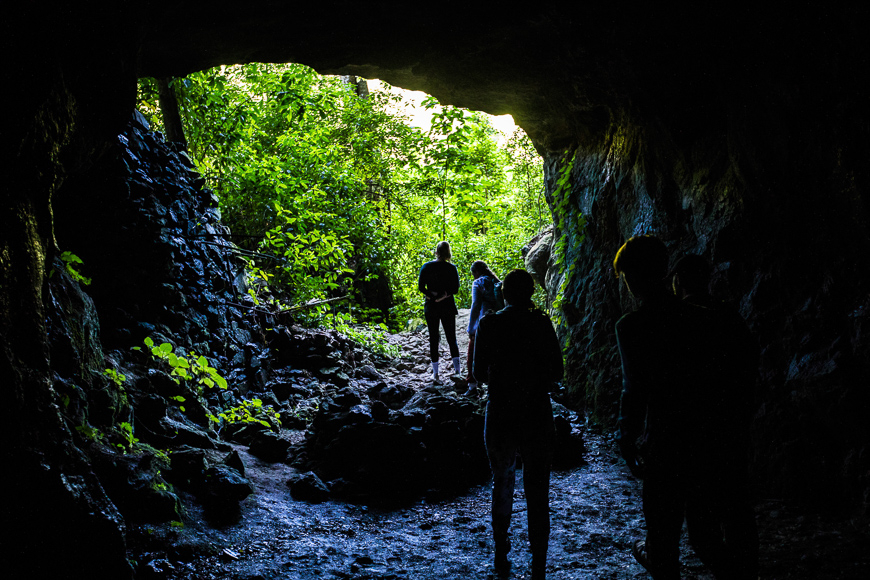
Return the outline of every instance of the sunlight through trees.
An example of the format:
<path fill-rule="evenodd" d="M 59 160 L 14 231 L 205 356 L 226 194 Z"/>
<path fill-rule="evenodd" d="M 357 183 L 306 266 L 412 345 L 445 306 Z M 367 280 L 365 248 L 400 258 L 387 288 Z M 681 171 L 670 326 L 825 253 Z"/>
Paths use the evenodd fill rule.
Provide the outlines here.
<path fill-rule="evenodd" d="M 350 293 L 352 306 L 342 306 L 347 322 L 385 322 L 398 328 L 421 316 L 422 302 L 416 288 L 417 273 L 440 239 L 450 240 L 459 272 L 467 278 L 457 299 L 460 305 L 469 303 L 470 263 L 482 258 L 500 275 L 522 265 L 521 246 L 552 221 L 543 195 L 542 162 L 524 132 L 517 127 L 509 136 L 497 131 L 489 115 L 440 104 L 431 96 L 419 102 L 426 114 L 412 121 L 406 93 L 375 81 L 369 86 L 351 77 L 322 76 L 302 65 L 251 64 L 213 69 L 170 81 L 178 102 L 189 154 L 219 199 L 223 217 L 234 233 L 234 243 L 255 253 L 249 264 L 251 275 L 258 280 L 258 300 L 276 300 L 286 306 Z M 141 79 L 138 105 L 156 130 L 165 131 L 156 80 Z M 321 322 L 330 304 L 300 314 L 309 325 Z"/>

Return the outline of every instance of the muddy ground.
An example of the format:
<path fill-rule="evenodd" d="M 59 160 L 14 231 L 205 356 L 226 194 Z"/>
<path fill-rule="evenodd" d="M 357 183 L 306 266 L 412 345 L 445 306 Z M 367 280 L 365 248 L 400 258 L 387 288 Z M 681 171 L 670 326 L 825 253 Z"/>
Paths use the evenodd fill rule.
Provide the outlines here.
<path fill-rule="evenodd" d="M 293 470 L 285 464 L 262 462 L 237 445 L 257 492 L 242 502 L 238 521 L 226 524 L 208 520 L 195 502 L 186 501 L 187 517 L 184 526 L 139 526 L 130 530 L 131 557 L 137 561 L 138 577 L 174 580 L 351 579 L 356 580 L 477 579 L 497 578 L 492 565 L 493 547 L 489 524 L 490 484 L 478 486 L 455 498 L 425 498 L 409 505 L 388 508 L 332 502 L 310 504 L 293 500 L 285 483 Z M 587 450 L 585 466 L 552 474 L 550 499 L 552 526 L 547 572 L 551 580 L 650 578 L 630 554 L 630 545 L 644 534 L 639 482 L 631 477 L 609 435 L 588 429 L 584 434 Z M 805 511 L 776 499 L 760 499 L 756 510 L 760 527 L 762 577 L 773 579 L 826 579 L 863 580 L 870 578 L 870 537 L 865 520 L 848 520 Z M 512 526 L 512 569 L 508 578 L 520 579 L 529 577 L 525 504 L 519 470 Z M 431 384 L 425 355 L 426 331 L 395 336 L 415 364 L 403 371 L 406 384 Z M 682 553 L 684 579 L 712 580 L 688 547 L 684 533 Z M 449 368 L 446 351 L 442 356 L 442 367 Z"/>

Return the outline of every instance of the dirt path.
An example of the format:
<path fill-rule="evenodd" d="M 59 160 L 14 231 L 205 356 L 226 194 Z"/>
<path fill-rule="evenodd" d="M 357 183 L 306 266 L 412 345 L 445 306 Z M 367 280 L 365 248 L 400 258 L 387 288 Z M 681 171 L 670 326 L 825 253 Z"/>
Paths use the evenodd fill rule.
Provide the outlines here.
<path fill-rule="evenodd" d="M 293 500 L 286 485 L 293 469 L 281 463 L 265 463 L 238 447 L 257 492 L 242 502 L 240 522 L 219 528 L 206 522 L 200 509 L 190 502 L 184 529 L 167 526 L 142 526 L 130 531 L 141 578 L 181 580 L 233 579 L 242 580 L 285 579 L 315 579 L 392 580 L 496 578 L 492 565 L 493 549 L 489 523 L 490 484 L 479 486 L 458 497 L 437 501 L 421 501 L 396 509 L 382 509 L 330 501 L 316 505 Z M 552 474 L 550 495 L 552 526 L 547 576 L 552 580 L 650 578 L 628 552 L 632 541 L 644 535 L 639 483 L 630 477 L 608 435 L 585 432 L 588 465 Z M 870 548 L 866 527 L 802 514 L 780 502 L 766 500 L 758 508 L 762 545 L 762 577 L 780 579 L 870 579 Z M 410 355 L 407 370 L 398 371 L 407 385 L 431 385 L 425 332 L 403 334 L 397 338 Z M 518 480 L 512 526 L 513 545 L 511 578 L 520 579 L 529 577 L 525 503 L 521 484 Z M 684 536 L 682 551 L 684 578 L 697 580 L 712 580 L 689 549 Z M 457 323 L 459 340 L 465 340 L 463 323 Z M 442 361 L 450 362 L 442 341 Z"/>

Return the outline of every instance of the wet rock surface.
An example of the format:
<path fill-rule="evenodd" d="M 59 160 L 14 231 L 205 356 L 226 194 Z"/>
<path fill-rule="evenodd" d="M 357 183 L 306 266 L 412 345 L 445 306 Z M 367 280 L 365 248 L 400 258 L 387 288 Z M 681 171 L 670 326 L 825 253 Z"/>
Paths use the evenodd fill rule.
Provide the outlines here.
<path fill-rule="evenodd" d="M 382 508 L 332 501 L 317 503 L 295 500 L 285 481 L 296 472 L 286 464 L 262 462 L 238 448 L 257 491 L 242 502 L 240 522 L 215 528 L 204 521 L 200 507 L 190 505 L 183 529 L 166 526 L 138 526 L 132 532 L 133 551 L 142 577 L 172 580 L 243 579 L 440 579 L 495 578 L 489 517 L 491 485 L 482 484 L 454 497 L 413 502 L 400 507 Z M 553 579 L 623 579 L 650 578 L 629 553 L 632 541 L 644 537 L 639 481 L 632 479 L 608 437 L 586 431 L 589 463 L 579 468 L 554 472 L 551 479 L 551 534 L 547 577 Z M 761 566 L 763 579 L 864 579 L 870 572 L 867 527 L 817 514 L 807 514 L 781 501 L 763 500 L 757 507 L 762 543 Z M 512 573 L 507 577 L 520 579 L 529 577 L 525 504 L 521 483 L 518 479 L 512 524 Z M 681 548 L 684 579 L 713 580 L 689 548 L 684 532 Z"/>

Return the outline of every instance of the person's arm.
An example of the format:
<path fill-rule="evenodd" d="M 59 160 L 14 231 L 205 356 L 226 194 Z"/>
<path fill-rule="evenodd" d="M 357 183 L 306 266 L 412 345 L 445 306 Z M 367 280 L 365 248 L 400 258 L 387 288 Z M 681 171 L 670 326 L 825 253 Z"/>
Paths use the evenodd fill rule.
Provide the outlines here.
<path fill-rule="evenodd" d="M 426 269 L 426 263 L 421 268 L 418 277 L 418 290 L 422 293 L 428 298 L 435 298 L 434 293 L 428 290 L 427 285 L 428 287 L 429 278 L 428 273 Z"/>
<path fill-rule="evenodd" d="M 618 320 L 616 327 L 616 338 L 622 364 L 623 386 L 620 403 L 620 414 L 617 422 L 618 430 L 618 438 L 621 454 L 626 461 L 632 473 L 636 476 L 640 476 L 640 466 L 637 459 L 637 440 L 641 434 L 645 417 L 647 401 L 642 378 L 639 374 L 638 363 L 639 353 L 633 339 L 631 330 L 625 318 Z"/>
<path fill-rule="evenodd" d="M 475 337 L 475 346 L 474 350 L 472 374 L 479 383 L 487 383 L 489 379 L 488 373 L 491 357 L 491 351 L 492 345 L 489 331 L 490 321 L 491 317 L 485 317 L 479 321 Z"/>
<path fill-rule="evenodd" d="M 545 315 L 542 315 L 542 342 L 544 358 L 543 362 L 544 376 L 549 383 L 554 383 L 563 379 L 564 371 L 564 362 L 562 356 L 562 350 L 556 333 L 549 318 Z"/>
<path fill-rule="evenodd" d="M 482 286 L 478 281 L 483 279 L 478 277 L 472 284 L 472 303 L 469 317 L 468 332 L 471 333 L 475 331 L 482 307 L 483 299 L 483 291 Z"/>
<path fill-rule="evenodd" d="M 446 291 L 448 295 L 454 295 L 458 293 L 460 286 L 458 271 L 455 266 L 451 265 L 453 266 L 449 282 L 448 282 Z"/>

